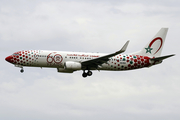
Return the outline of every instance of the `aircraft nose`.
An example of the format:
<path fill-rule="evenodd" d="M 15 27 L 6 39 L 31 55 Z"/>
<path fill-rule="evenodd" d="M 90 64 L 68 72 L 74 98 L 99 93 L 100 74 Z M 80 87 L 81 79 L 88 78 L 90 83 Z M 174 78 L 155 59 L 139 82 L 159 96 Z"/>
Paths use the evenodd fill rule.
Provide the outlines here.
<path fill-rule="evenodd" d="M 12 61 L 13 57 L 11 56 L 9 56 L 5 58 L 5 60 L 11 63 L 12 63 Z"/>

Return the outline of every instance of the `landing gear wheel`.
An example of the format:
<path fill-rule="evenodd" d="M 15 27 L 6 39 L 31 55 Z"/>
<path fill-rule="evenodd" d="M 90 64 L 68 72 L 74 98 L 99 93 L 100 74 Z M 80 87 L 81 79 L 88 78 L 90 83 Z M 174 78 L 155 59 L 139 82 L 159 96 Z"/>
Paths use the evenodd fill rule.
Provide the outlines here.
<path fill-rule="evenodd" d="M 82 75 L 84 78 L 87 77 L 87 73 L 84 72 Z"/>
<path fill-rule="evenodd" d="M 25 71 L 22 69 L 19 71 L 22 73 Z"/>
<path fill-rule="evenodd" d="M 91 70 L 90 72 L 89 70 L 87 73 L 88 76 L 91 76 L 92 74 Z"/>

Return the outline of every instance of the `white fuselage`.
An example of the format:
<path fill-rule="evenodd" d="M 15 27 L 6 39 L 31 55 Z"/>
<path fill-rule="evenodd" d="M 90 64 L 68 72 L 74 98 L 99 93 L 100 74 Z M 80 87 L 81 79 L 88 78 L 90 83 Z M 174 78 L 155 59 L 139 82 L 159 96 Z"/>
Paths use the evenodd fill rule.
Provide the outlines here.
<path fill-rule="evenodd" d="M 77 62 L 79 63 L 93 59 L 103 56 L 108 54 L 98 53 L 92 53 L 76 52 L 72 52 L 56 51 L 36 50 L 28 50 L 26 51 L 21 51 L 17 52 L 12 55 L 12 63 L 16 65 L 23 66 L 42 67 L 62 68 L 65 69 L 65 63 L 69 61 Z M 150 62 L 149 57 L 145 56 L 136 55 L 126 54 L 119 54 L 115 56 L 110 58 L 107 62 L 98 67 L 98 70 L 115 70 L 113 71 L 122 70 L 128 70 L 151 66 L 153 63 Z"/>

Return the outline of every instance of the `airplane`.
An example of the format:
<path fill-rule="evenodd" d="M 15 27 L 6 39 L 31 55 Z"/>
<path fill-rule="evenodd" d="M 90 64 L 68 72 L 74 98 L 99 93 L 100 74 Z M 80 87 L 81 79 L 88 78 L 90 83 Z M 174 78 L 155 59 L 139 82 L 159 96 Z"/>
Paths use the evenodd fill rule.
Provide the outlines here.
<path fill-rule="evenodd" d="M 164 56 L 161 56 L 161 54 L 165 40 L 168 29 L 169 28 L 161 28 L 159 31 L 142 50 L 129 54 L 120 54 L 126 51 L 129 41 L 127 41 L 123 47 L 118 51 L 110 54 L 98 53 L 73 52 L 58 51 L 36 50 L 24 50 L 17 52 L 16 52 L 9 56 L 5 58 L 5 60 L 15 65 L 15 67 L 19 67 L 21 68 L 20 72 L 23 73 L 24 71 L 23 67 L 40 67 L 57 68 L 57 72 L 66 73 L 72 73 L 76 71 L 81 70 L 83 71 L 82 75 L 84 78 L 92 75 L 92 70 L 96 70 L 121 71 L 137 69 L 146 67 L 150 67 L 154 65 L 162 63 L 163 60 L 170 57 L 174 56 L 175 54 L 168 55 Z"/>

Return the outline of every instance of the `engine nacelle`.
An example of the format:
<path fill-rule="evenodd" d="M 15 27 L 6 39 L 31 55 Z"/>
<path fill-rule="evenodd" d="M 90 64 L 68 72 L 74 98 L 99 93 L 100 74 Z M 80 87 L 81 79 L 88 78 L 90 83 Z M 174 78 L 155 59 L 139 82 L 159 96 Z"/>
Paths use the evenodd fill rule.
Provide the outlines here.
<path fill-rule="evenodd" d="M 71 70 L 67 70 L 63 68 L 57 68 L 58 73 L 59 72 L 66 73 L 73 73 L 75 71 Z"/>
<path fill-rule="evenodd" d="M 65 69 L 68 70 L 81 70 L 82 65 L 80 65 L 82 64 L 78 62 L 68 61 L 64 64 Z"/>

